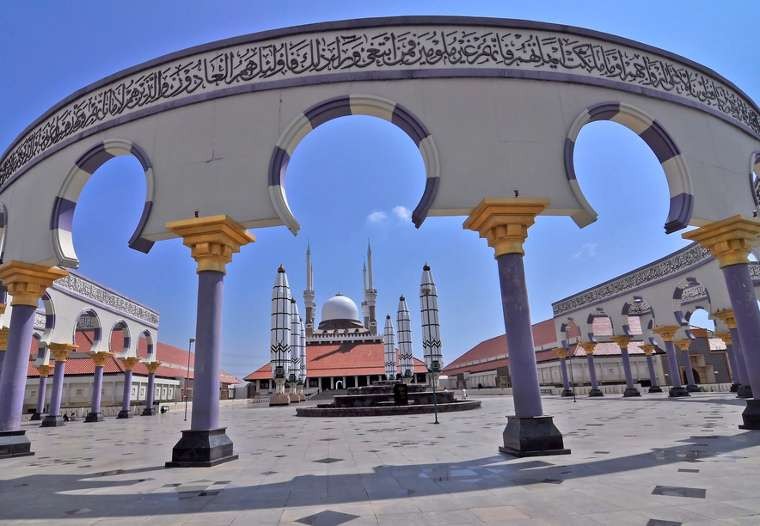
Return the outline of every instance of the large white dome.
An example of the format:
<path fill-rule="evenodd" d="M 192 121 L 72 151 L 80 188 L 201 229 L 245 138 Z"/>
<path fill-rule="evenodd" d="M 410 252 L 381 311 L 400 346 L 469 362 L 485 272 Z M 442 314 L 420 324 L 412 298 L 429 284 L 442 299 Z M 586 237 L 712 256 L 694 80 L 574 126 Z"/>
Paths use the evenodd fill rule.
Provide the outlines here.
<path fill-rule="evenodd" d="M 362 327 L 357 306 L 353 300 L 348 297 L 341 294 L 337 294 L 330 298 L 323 304 L 321 314 L 320 329 L 350 328 L 357 327 Z"/>

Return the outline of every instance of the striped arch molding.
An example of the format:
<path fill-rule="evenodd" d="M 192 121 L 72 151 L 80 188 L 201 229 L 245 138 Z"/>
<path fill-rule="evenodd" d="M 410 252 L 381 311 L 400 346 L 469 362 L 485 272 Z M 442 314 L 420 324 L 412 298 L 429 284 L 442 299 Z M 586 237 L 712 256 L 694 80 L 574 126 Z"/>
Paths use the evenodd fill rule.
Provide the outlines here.
<path fill-rule="evenodd" d="M 144 171 L 146 182 L 146 199 L 141 217 L 129 243 L 130 248 L 146 253 L 152 248 L 153 242 L 141 237 L 153 207 L 155 185 L 152 167 L 146 154 L 139 146 L 129 141 L 119 140 L 108 140 L 94 146 L 79 158 L 68 174 L 54 204 L 50 224 L 53 246 L 60 265 L 77 268 L 79 262 L 74 249 L 72 235 L 72 222 L 77 201 L 83 188 L 93 173 L 103 164 L 114 157 L 125 155 L 133 155 L 140 163 Z"/>
<path fill-rule="evenodd" d="M 45 312 L 45 328 L 43 336 L 48 336 L 55 325 L 55 321 L 56 319 L 54 306 L 51 297 L 46 291 L 41 298 Z"/>
<path fill-rule="evenodd" d="M 154 349 L 153 337 L 149 331 L 144 331 L 141 335 L 141 336 L 146 338 L 147 341 L 146 350 L 148 357 L 151 358 L 153 357 Z"/>
<path fill-rule="evenodd" d="M 577 181 L 574 166 L 573 153 L 576 140 L 582 127 L 589 122 L 604 120 L 617 122 L 637 133 L 651 149 L 661 164 L 665 173 L 670 193 L 670 206 L 669 213 L 665 226 L 666 233 L 671 233 L 686 227 L 691 219 L 694 198 L 691 189 L 691 185 L 685 162 L 677 146 L 659 123 L 642 111 L 630 105 L 619 102 L 607 102 L 588 107 L 572 124 L 564 145 L 564 159 L 566 174 L 573 192 L 585 210 L 585 214 L 577 219 L 584 226 L 596 220 L 597 214 L 585 198 Z"/>
<path fill-rule="evenodd" d="M 97 312 L 91 309 L 86 310 L 82 311 L 76 319 L 72 334 L 72 342 L 76 342 L 76 334 L 79 322 L 82 316 L 89 316 L 93 318 L 97 325 L 91 328 L 85 329 L 84 330 L 93 330 L 93 340 L 91 343 L 91 348 L 97 350 L 102 338 L 102 324 Z"/>
<path fill-rule="evenodd" d="M 436 195 L 439 182 L 439 166 L 438 153 L 431 134 L 421 121 L 401 105 L 379 97 L 362 95 L 351 95 L 333 98 L 314 105 L 299 116 L 285 129 L 276 144 L 269 164 L 269 192 L 274 207 L 280 219 L 295 235 L 300 228 L 288 205 L 284 189 L 284 180 L 289 160 L 300 141 L 312 130 L 328 121 L 339 117 L 351 115 L 366 115 L 378 117 L 394 124 L 400 128 L 412 139 L 419 149 L 425 165 L 427 178 L 423 196 L 413 212 L 412 221 L 418 229 L 427 216 Z"/>
<path fill-rule="evenodd" d="M 760 151 L 752 153 L 750 164 L 750 186 L 754 202 L 755 202 L 756 206 L 760 207 Z"/>
<path fill-rule="evenodd" d="M 702 299 L 692 300 L 694 304 L 693 308 L 684 312 L 683 305 L 684 304 L 683 297 L 684 291 L 690 288 L 701 285 L 696 279 L 689 277 L 675 288 L 673 295 L 674 316 L 677 324 L 681 326 L 688 325 L 691 314 L 698 308 L 704 308 L 708 313 L 708 315 L 712 315 L 709 290 L 705 287 L 706 299 Z"/>

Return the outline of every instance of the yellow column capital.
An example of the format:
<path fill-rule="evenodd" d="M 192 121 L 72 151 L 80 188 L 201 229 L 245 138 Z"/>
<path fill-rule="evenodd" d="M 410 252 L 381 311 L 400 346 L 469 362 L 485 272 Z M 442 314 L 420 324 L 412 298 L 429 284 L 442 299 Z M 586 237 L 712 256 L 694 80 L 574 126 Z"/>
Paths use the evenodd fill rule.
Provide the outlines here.
<path fill-rule="evenodd" d="M 157 369 L 161 364 L 161 362 L 157 361 L 153 361 L 151 362 L 145 362 L 144 364 L 150 374 L 154 374 Z"/>
<path fill-rule="evenodd" d="M 523 245 L 528 233 L 528 228 L 534 223 L 536 215 L 540 214 L 548 205 L 549 201 L 545 199 L 515 198 L 498 198 L 490 197 L 482 200 L 471 212 L 468 218 L 463 224 L 463 228 L 479 232 L 481 238 L 486 238 L 489 245 L 494 251 L 496 256 L 513 253 L 524 255 Z"/>
<path fill-rule="evenodd" d="M 4 303 L 0 303 L 0 315 L 4 314 L 6 310 L 7 305 Z"/>
<path fill-rule="evenodd" d="M 587 341 L 579 343 L 584 350 L 587 355 L 593 355 L 595 351 L 596 343 L 594 342 Z"/>
<path fill-rule="evenodd" d="M 715 336 L 720 339 L 727 345 L 731 345 L 732 343 L 732 338 L 731 333 L 727 331 L 722 331 L 724 332 L 717 332 L 716 331 Z"/>
<path fill-rule="evenodd" d="M 191 249 L 191 256 L 197 261 L 197 272 L 208 271 L 225 272 L 226 265 L 231 261 L 233 254 L 239 252 L 240 247 L 254 241 L 255 237 L 251 234 L 241 225 L 225 215 L 218 215 L 168 222 L 166 228 L 183 239 L 183 244 Z"/>
<path fill-rule="evenodd" d="M 45 377 L 49 376 L 50 369 L 49 365 L 38 365 L 36 367 L 41 377 Z"/>
<path fill-rule="evenodd" d="M 612 341 L 618 345 L 622 350 L 627 350 L 629 344 L 632 339 L 631 336 L 623 335 L 615 335 L 611 337 Z"/>
<path fill-rule="evenodd" d="M 736 322 L 735 315 L 733 309 L 727 308 L 723 309 L 718 309 L 712 314 L 713 318 L 719 319 L 730 329 L 736 328 Z"/>
<path fill-rule="evenodd" d="M 754 243 L 760 235 L 760 220 L 747 218 L 740 215 L 736 215 L 725 219 L 713 222 L 689 232 L 682 234 L 683 238 L 697 242 L 709 250 L 714 257 L 718 260 L 721 267 L 738 264 L 748 263 L 747 257 Z"/>
<path fill-rule="evenodd" d="M 108 358 L 113 355 L 109 352 L 101 351 L 99 352 L 94 352 L 90 353 L 92 359 L 96 366 L 103 366 Z"/>
<path fill-rule="evenodd" d="M 684 351 L 688 351 L 691 344 L 691 340 L 687 338 L 681 338 L 683 339 L 674 340 L 673 342 L 674 344 L 679 350 Z"/>
<path fill-rule="evenodd" d="M 36 307 L 40 298 L 47 288 L 51 286 L 53 282 L 68 275 L 68 272 L 58 267 L 44 266 L 17 261 L 11 261 L 0 266 L 0 278 L 12 298 L 12 305 L 23 305 Z"/>
<path fill-rule="evenodd" d="M 558 347 L 554 349 L 554 352 L 557 358 L 561 359 L 565 359 L 566 358 L 568 354 L 566 350 L 562 347 Z"/>
<path fill-rule="evenodd" d="M 649 356 L 653 354 L 654 354 L 656 348 L 655 345 L 649 343 L 641 344 L 641 348 L 645 354 L 645 355 Z"/>
<path fill-rule="evenodd" d="M 0 328 L 0 352 L 3 352 L 7 350 L 9 332 L 9 328 L 7 327 L 4 327 Z"/>
<path fill-rule="evenodd" d="M 663 325 L 654 327 L 653 331 L 661 337 L 665 342 L 672 341 L 675 335 L 680 328 L 680 326 L 676 325 Z"/>
<path fill-rule="evenodd" d="M 140 360 L 138 357 L 127 357 L 125 358 L 121 358 L 120 360 L 122 363 L 126 371 L 131 371 L 134 367 Z"/>
<path fill-rule="evenodd" d="M 54 361 L 59 362 L 65 362 L 67 359 L 70 353 L 79 347 L 76 345 L 65 343 L 51 343 L 47 345 L 51 352 Z"/>

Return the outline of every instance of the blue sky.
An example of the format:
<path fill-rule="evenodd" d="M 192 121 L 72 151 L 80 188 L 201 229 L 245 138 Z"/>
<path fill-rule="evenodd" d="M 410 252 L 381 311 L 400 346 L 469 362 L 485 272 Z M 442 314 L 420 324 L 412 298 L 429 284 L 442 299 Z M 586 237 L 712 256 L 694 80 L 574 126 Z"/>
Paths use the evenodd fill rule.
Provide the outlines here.
<path fill-rule="evenodd" d="M 449 362 L 474 344 L 504 331 L 495 261 L 484 240 L 461 228 L 462 218 L 430 218 L 418 232 L 405 216 L 421 196 L 425 173 L 416 147 L 402 132 L 387 122 L 365 117 L 344 117 L 318 128 L 299 145 L 288 168 L 288 198 L 304 229 L 297 238 L 282 228 L 256 229 L 257 243 L 244 248 L 229 267 L 225 291 L 223 368 L 242 376 L 268 360 L 270 292 L 276 266 L 283 262 L 299 298 L 304 286 L 304 251 L 308 241 L 313 247 L 318 305 L 338 290 L 361 302 L 361 267 L 367 243 L 371 238 L 375 255 L 375 285 L 378 290 L 378 317 L 395 312 L 399 294 L 407 295 L 412 313 L 416 352 L 419 356 L 418 288 L 422 264 L 429 261 L 438 284 L 445 360 Z M 760 101 L 760 55 L 756 39 L 760 4 L 748 1 L 726 4 L 703 1 L 675 2 L 591 2 L 427 1 L 401 2 L 261 1 L 253 2 L 5 2 L 0 13 L 0 60 L 5 74 L 0 88 L 0 142 L 3 149 L 26 125 L 60 99 L 90 82 L 148 59 L 197 44 L 261 30 L 326 20 L 410 14 L 443 14 L 523 18 L 581 26 L 624 36 L 673 51 L 715 69 Z M 539 218 L 526 245 L 526 269 L 533 321 L 551 317 L 551 302 L 652 260 L 684 245 L 679 234 L 665 235 L 662 228 L 667 212 L 667 187 L 657 159 L 633 133 L 613 123 L 593 123 L 583 129 L 574 155 L 579 182 L 601 219 L 581 230 L 569 218 Z M 161 310 L 160 340 L 184 347 L 194 332 L 196 277 L 188 251 L 176 240 L 157 243 L 149 256 L 131 251 L 126 245 L 141 210 L 145 187 L 136 161 L 120 157 L 101 167 L 85 188 L 75 215 L 74 238 L 83 273 Z M 386 153 L 380 160 L 374 155 L 378 148 Z"/>

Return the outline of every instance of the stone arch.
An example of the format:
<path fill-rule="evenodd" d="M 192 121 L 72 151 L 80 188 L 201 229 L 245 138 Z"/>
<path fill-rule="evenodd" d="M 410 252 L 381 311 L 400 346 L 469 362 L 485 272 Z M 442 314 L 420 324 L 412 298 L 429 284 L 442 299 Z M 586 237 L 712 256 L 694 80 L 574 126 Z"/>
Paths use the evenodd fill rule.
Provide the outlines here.
<path fill-rule="evenodd" d="M 600 338 L 605 339 L 611 338 L 615 333 L 614 322 L 611 316 L 606 313 L 603 308 L 598 307 L 588 314 L 586 321 L 588 332 L 588 337 L 589 341 L 597 342 L 601 341 Z"/>
<path fill-rule="evenodd" d="M 32 335 L 32 344 L 35 352 L 30 355 L 34 357 L 34 361 L 36 365 L 41 365 L 45 364 L 49 361 L 49 357 L 48 353 L 47 344 L 43 339 L 42 335 L 38 331 L 34 331 Z"/>
<path fill-rule="evenodd" d="M 688 325 L 688 321 L 694 311 L 700 308 L 705 310 L 709 315 L 712 311 L 709 290 L 694 277 L 686 277 L 675 288 L 673 294 L 673 299 L 674 317 L 677 324 L 683 326 Z"/>
<path fill-rule="evenodd" d="M 393 123 L 408 135 L 418 147 L 426 169 L 426 183 L 422 198 L 413 211 L 412 221 L 418 229 L 425 219 L 436 195 L 439 183 L 439 163 L 438 152 L 431 134 L 421 120 L 401 105 L 383 98 L 369 95 L 346 95 L 329 99 L 312 106 L 292 121 L 285 129 L 278 139 L 270 160 L 268 179 L 270 197 L 273 205 L 280 219 L 295 235 L 301 227 L 290 210 L 284 188 L 284 181 L 289 161 L 299 143 L 310 131 L 327 122 L 336 118 L 352 115 L 374 116 Z"/>
<path fill-rule="evenodd" d="M 153 336 L 149 330 L 143 330 L 138 337 L 138 347 L 135 353 L 139 356 L 141 351 L 140 346 L 140 341 L 144 338 L 146 342 L 145 349 L 146 357 L 147 361 L 152 361 L 156 360 L 155 352 L 156 350 Z"/>
<path fill-rule="evenodd" d="M 146 184 L 146 197 L 142 213 L 137 226 L 129 241 L 130 248 L 146 253 L 153 247 L 153 241 L 146 240 L 142 235 L 153 207 L 155 188 L 155 182 L 152 167 L 147 155 L 142 148 L 130 141 L 114 139 L 99 143 L 92 147 L 77 160 L 69 172 L 54 202 L 50 225 L 53 248 L 60 265 L 75 268 L 79 265 L 73 243 L 72 227 L 75 208 L 82 189 L 98 168 L 112 158 L 125 155 L 133 155 L 143 168 Z"/>
<path fill-rule="evenodd" d="M 42 332 L 41 337 L 46 338 L 48 337 L 55 326 L 56 318 L 55 308 L 51 296 L 46 290 L 41 297 L 40 302 L 45 312 L 44 315 L 44 327 L 39 327 Z"/>
<path fill-rule="evenodd" d="M 108 340 L 108 344 L 109 352 L 114 352 L 113 343 L 114 334 L 118 331 L 122 331 L 122 353 L 129 356 L 131 349 L 131 334 L 127 322 L 123 320 L 120 320 L 113 325 L 110 336 Z"/>
<path fill-rule="evenodd" d="M 85 309 L 76 317 L 72 337 L 72 342 L 77 345 L 77 332 L 92 332 L 92 337 L 90 343 L 92 349 L 97 351 L 102 339 L 102 325 L 98 313 L 93 309 Z M 88 340 L 90 340 L 89 336 L 85 335 Z"/>
<path fill-rule="evenodd" d="M 576 179 L 573 154 L 576 140 L 583 126 L 594 121 L 608 120 L 621 124 L 637 134 L 649 147 L 658 159 L 665 173 L 670 193 L 670 210 L 664 227 L 666 233 L 671 233 L 686 227 L 691 219 L 694 199 L 692 192 L 692 187 L 685 161 L 676 144 L 660 123 L 641 110 L 629 104 L 621 102 L 603 102 L 589 107 L 577 117 L 571 126 L 564 144 L 564 162 L 567 176 L 571 189 L 584 211 L 583 216 L 576 219 L 584 226 L 595 221 L 598 215 L 585 197 Z"/>
<path fill-rule="evenodd" d="M 621 309 L 621 314 L 625 322 L 622 327 L 625 334 L 632 336 L 642 336 L 646 337 L 654 327 L 654 310 L 651 304 L 643 297 L 638 295 L 634 295 L 631 300 L 624 303 Z M 636 318 L 638 321 L 638 327 L 631 326 L 631 318 Z"/>

